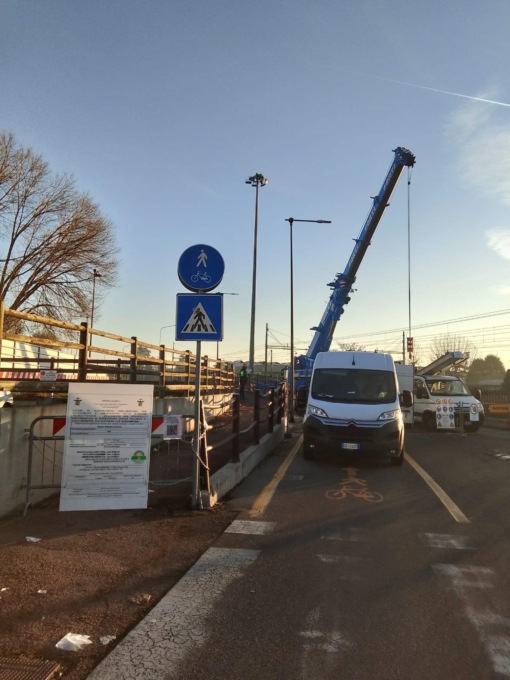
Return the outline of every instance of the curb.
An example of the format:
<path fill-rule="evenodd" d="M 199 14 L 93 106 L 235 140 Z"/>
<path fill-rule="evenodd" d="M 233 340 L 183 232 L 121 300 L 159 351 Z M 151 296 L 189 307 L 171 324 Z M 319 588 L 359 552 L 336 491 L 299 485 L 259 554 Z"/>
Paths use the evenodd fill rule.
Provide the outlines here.
<path fill-rule="evenodd" d="M 249 475 L 256 466 L 284 440 L 285 432 L 285 425 L 282 423 L 275 426 L 274 431 L 263 436 L 258 445 L 253 445 L 243 451 L 240 455 L 240 462 L 228 463 L 210 477 L 211 493 L 202 491 L 201 496 L 204 509 L 210 509 L 224 496 Z"/>

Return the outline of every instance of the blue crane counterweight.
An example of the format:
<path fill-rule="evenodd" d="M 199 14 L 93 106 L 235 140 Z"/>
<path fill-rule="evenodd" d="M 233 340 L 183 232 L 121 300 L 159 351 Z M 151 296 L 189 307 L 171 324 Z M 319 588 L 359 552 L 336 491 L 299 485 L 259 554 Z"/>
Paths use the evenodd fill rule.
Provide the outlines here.
<path fill-rule="evenodd" d="M 295 378 L 303 378 L 310 376 L 315 358 L 319 352 L 329 351 L 336 325 L 344 311 L 344 307 L 350 300 L 349 294 L 356 279 L 356 274 L 371 241 L 372 237 L 383 214 L 404 167 L 413 167 L 415 162 L 415 157 L 407 148 L 399 147 L 394 150 L 395 156 L 378 195 L 373 198 L 373 204 L 363 227 L 359 235 L 355 240 L 355 245 L 344 272 L 337 274 L 335 280 L 327 285 L 333 289 L 322 318 L 318 326 L 311 328 L 316 331 L 306 354 L 295 358 Z"/>

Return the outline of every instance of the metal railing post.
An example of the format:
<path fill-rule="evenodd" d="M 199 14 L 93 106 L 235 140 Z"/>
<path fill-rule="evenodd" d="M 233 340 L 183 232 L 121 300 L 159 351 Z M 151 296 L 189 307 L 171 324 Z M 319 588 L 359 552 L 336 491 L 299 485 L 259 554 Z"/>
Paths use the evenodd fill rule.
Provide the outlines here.
<path fill-rule="evenodd" d="M 254 430 L 253 443 L 258 446 L 260 439 L 260 390 L 255 388 L 254 393 Z"/>
<path fill-rule="evenodd" d="M 239 397 L 240 396 L 236 395 L 233 400 L 232 407 L 233 416 L 232 423 L 232 431 L 234 435 L 232 442 L 232 460 L 235 462 L 239 462 L 240 436 L 240 402 Z"/>
<path fill-rule="evenodd" d="M 273 386 L 270 390 L 269 416 L 268 430 L 271 434 L 274 430 L 275 408 L 275 390 Z"/>

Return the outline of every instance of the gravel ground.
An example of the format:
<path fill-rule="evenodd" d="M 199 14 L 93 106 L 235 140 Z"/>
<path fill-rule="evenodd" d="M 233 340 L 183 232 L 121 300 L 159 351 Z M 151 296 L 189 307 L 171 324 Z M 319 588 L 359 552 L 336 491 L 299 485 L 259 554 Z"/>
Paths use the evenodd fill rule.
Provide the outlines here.
<path fill-rule="evenodd" d="M 179 510 L 162 504 L 145 510 L 78 512 L 59 512 L 57 498 L 29 510 L 27 517 L 0 518 L 0 657 L 57 660 L 62 664 L 65 680 L 84 680 L 92 669 L 188 570 L 226 528 L 236 515 L 220 503 L 207 511 Z M 91 643 L 77 651 L 62 651 L 55 646 L 68 632 L 90 636 Z M 36 542 L 27 541 L 27 537 L 41 539 Z"/>

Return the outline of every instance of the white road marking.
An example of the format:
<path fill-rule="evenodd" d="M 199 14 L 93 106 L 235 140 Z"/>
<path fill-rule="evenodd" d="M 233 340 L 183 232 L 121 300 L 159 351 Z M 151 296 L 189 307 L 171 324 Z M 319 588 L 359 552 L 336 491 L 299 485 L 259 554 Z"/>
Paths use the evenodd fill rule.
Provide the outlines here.
<path fill-rule="evenodd" d="M 469 520 L 460 509 L 448 495 L 416 461 L 407 453 L 405 453 L 405 459 L 415 470 L 427 484 L 437 497 L 443 504 L 457 522 L 462 523 L 469 523 Z"/>
<path fill-rule="evenodd" d="M 323 680 L 323 678 L 336 676 L 339 666 L 338 654 L 344 652 L 353 646 L 352 642 L 339 630 L 323 630 L 320 619 L 320 611 L 318 607 L 310 611 L 306 618 L 306 629 L 300 632 L 299 636 L 304 639 L 300 673 L 300 680 Z"/>
<path fill-rule="evenodd" d="M 260 550 L 209 548 L 176 585 L 161 599 L 148 616 L 137 625 L 88 676 L 88 680 L 128 680 L 141 679 L 160 680 L 180 680 L 183 676 L 180 670 L 181 663 L 206 641 L 208 632 L 206 621 L 225 589 L 234 581 L 243 576 L 245 569 L 258 557 Z"/>
<path fill-rule="evenodd" d="M 299 632 L 301 636 L 311 641 L 306 643 L 304 645 L 307 650 L 312 650 L 323 651 L 329 653 L 336 653 L 350 647 L 351 643 L 340 633 L 335 631 L 328 633 L 321 632 L 316 630 Z"/>
<path fill-rule="evenodd" d="M 325 563 L 337 563 L 350 564 L 355 562 L 359 562 L 361 559 L 360 557 L 352 556 L 335 555 L 325 554 L 318 554 L 317 556 L 319 560 Z"/>
<path fill-rule="evenodd" d="M 419 535 L 425 547 L 444 548 L 448 548 L 462 550 L 473 550 L 475 549 L 467 544 L 467 537 L 448 534 L 423 533 Z"/>
<path fill-rule="evenodd" d="M 272 480 L 269 482 L 255 501 L 250 511 L 250 516 L 258 516 L 263 515 L 276 491 L 278 485 L 285 475 L 300 447 L 304 437 L 300 435 L 293 447 L 284 460 L 278 469 Z"/>
<path fill-rule="evenodd" d="M 446 564 L 434 564 L 433 568 L 436 572 L 447 576 L 450 578 L 455 590 L 459 593 L 462 594 L 466 588 L 474 588 L 478 589 L 493 588 L 493 583 L 494 571 L 490 568 L 486 567 L 468 566 L 463 566 L 459 567 L 454 565 Z"/>
<path fill-rule="evenodd" d="M 335 576 L 336 580 L 349 581 L 360 581 L 362 577 L 360 576 L 359 569 L 359 563 L 361 558 L 353 556 L 344 556 L 325 554 L 318 554 L 317 557 L 322 564 L 327 564 L 336 565 Z"/>
<path fill-rule="evenodd" d="M 366 541 L 368 537 L 368 532 L 367 530 L 354 527 L 349 527 L 345 533 L 333 532 L 324 534 L 321 538 L 323 540 L 331 540 L 342 541 L 359 542 Z"/>
<path fill-rule="evenodd" d="M 225 531 L 225 533 L 232 533 L 252 535 L 264 535 L 270 533 L 275 527 L 276 523 L 272 522 L 251 521 L 245 520 L 234 520 Z"/>
<path fill-rule="evenodd" d="M 510 618 L 499 611 L 501 607 L 501 601 L 497 593 L 495 572 L 491 568 L 472 566 L 459 567 L 449 564 L 436 564 L 432 566 L 436 573 L 448 578 L 454 590 L 464 605 L 466 614 L 469 620 L 474 627 L 491 660 L 494 671 L 499 674 L 510 677 Z"/>

